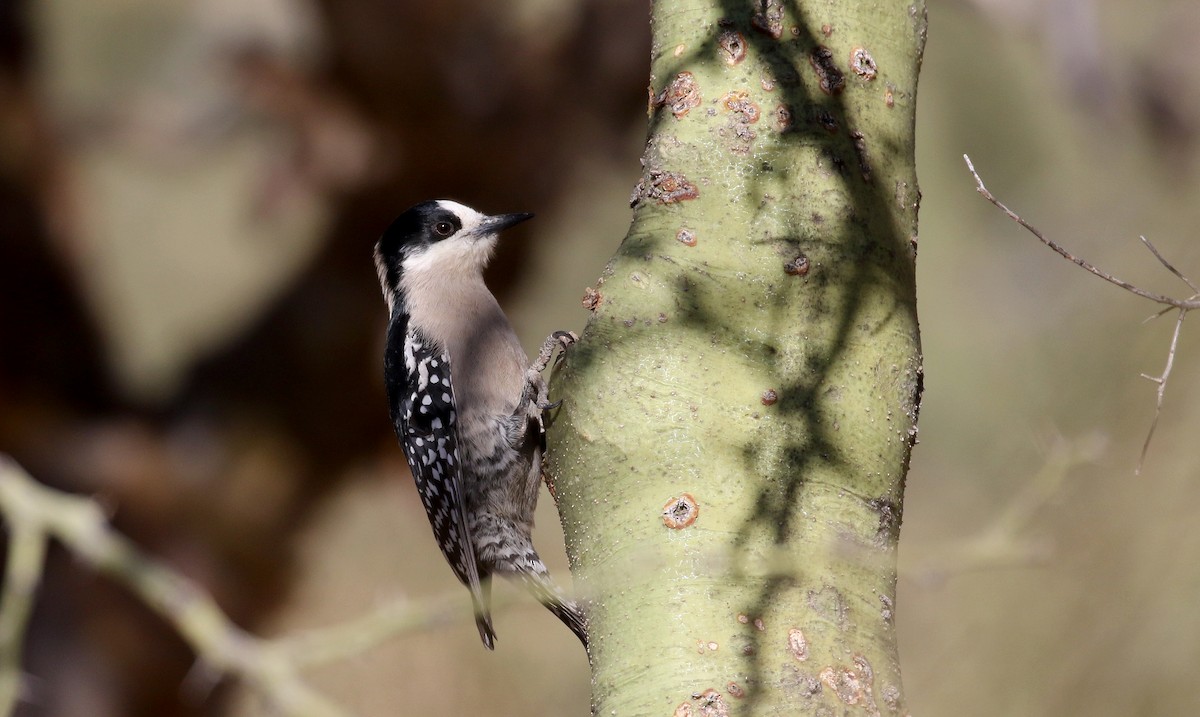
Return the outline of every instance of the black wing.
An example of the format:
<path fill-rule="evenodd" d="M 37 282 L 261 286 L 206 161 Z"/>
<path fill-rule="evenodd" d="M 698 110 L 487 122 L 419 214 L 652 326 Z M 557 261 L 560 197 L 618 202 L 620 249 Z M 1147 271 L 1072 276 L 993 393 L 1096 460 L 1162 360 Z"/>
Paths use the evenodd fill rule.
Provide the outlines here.
<path fill-rule="evenodd" d="M 481 639 L 489 649 L 493 648 L 495 636 L 466 518 L 466 506 L 457 429 L 457 420 L 449 355 L 397 321 L 389 330 L 385 367 L 392 418 L 397 436 L 406 456 L 421 499 L 440 549 L 457 577 L 470 590 Z"/>

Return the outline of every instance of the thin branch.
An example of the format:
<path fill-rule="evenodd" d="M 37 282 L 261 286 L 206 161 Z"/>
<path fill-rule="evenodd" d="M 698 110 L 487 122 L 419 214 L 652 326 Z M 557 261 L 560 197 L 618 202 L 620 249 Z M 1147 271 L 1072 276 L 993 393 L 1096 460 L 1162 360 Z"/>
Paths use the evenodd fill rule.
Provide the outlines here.
<path fill-rule="evenodd" d="M 1194 283 L 1175 268 L 1157 249 L 1145 236 L 1138 236 L 1143 243 L 1163 265 L 1167 269 L 1192 289 L 1195 294 L 1192 298 L 1195 299 L 1196 295 L 1200 295 L 1200 288 Z"/>
<path fill-rule="evenodd" d="M 1178 310 L 1172 306 L 1167 306 L 1143 320 L 1141 323 L 1144 324 L 1148 323 L 1172 311 Z"/>
<path fill-rule="evenodd" d="M 1200 288 L 1171 264 L 1144 235 L 1139 237 L 1142 242 L 1163 266 L 1195 292 L 1191 297 L 1184 299 L 1165 296 L 1146 291 L 1101 270 L 1085 260 L 1072 254 L 1063 247 L 1047 237 L 1002 203 L 987 189 L 969 157 L 964 153 L 963 157 L 976 183 L 978 192 L 991 203 L 1057 253 L 1090 272 L 1134 294 L 1165 306 L 1166 307 L 1145 320 L 1150 321 L 1174 310 L 1179 312 L 1169 349 L 1165 369 L 1159 377 L 1141 375 L 1157 384 L 1157 397 L 1155 413 L 1143 444 L 1135 475 L 1140 475 L 1161 414 L 1168 380 L 1172 369 L 1182 325 L 1188 311 L 1200 308 Z"/>
<path fill-rule="evenodd" d="M 991 203 L 1057 253 L 1093 274 L 1132 293 L 1160 304 L 1167 305 L 1180 309 L 1189 310 L 1200 308 L 1200 296 L 1184 300 L 1149 292 L 1116 277 L 1098 268 L 1087 261 L 1074 255 L 1059 244 L 1048 238 L 1001 202 L 987 189 L 968 156 L 964 154 L 964 159 L 976 182 L 978 192 Z"/>
<path fill-rule="evenodd" d="M 1071 441 L 1060 436 L 1051 447 L 1042 467 L 992 520 L 973 535 L 927 552 L 910 572 L 920 580 L 940 580 L 949 576 L 972 571 L 1011 567 L 1026 567 L 1045 559 L 1053 547 L 1048 541 L 1031 535 L 1036 518 L 1043 509 L 1061 496 L 1068 478 L 1077 466 L 1095 463 L 1101 459 L 1106 448 L 1106 440 L 1098 433 Z"/>
<path fill-rule="evenodd" d="M 265 643 L 236 626 L 198 585 L 145 555 L 130 541 L 110 528 L 99 505 L 86 498 L 59 492 L 36 482 L 11 459 L 0 458 L 0 509 L 16 533 L 19 526 L 42 535 L 42 542 L 51 535 L 93 568 L 124 585 L 173 626 L 203 661 L 219 672 L 239 678 L 283 714 L 310 717 L 331 717 L 347 713 L 305 685 L 292 664 L 270 651 Z"/>
<path fill-rule="evenodd" d="M 1157 383 L 1157 395 L 1156 410 L 1150 428 L 1144 441 L 1138 464 L 1134 474 L 1139 476 L 1143 467 L 1151 441 L 1157 426 L 1162 409 L 1167 381 L 1172 370 L 1178 341 L 1184 319 L 1187 314 L 1187 310 L 1179 310 L 1168 353 L 1166 365 L 1162 374 L 1156 378 L 1142 373 L 1143 377 Z"/>
<path fill-rule="evenodd" d="M 403 600 L 387 603 L 364 615 L 341 624 L 312 630 L 276 640 L 276 648 L 287 654 L 294 665 L 306 668 L 332 663 L 363 653 L 400 633 L 427 629 L 459 621 L 471 611 L 467 592 L 455 590 L 454 594 L 420 602 Z M 502 608 L 507 600 L 502 594 L 493 599 L 493 608 Z"/>
<path fill-rule="evenodd" d="M 401 632 L 429 627 L 468 613 L 458 590 L 453 598 L 442 597 L 422 603 L 398 601 L 345 624 L 272 640 L 256 637 L 234 624 L 199 585 L 143 553 L 135 544 L 112 529 L 98 504 L 87 498 L 58 491 L 37 482 L 10 458 L 0 454 L 0 512 L 9 530 L 9 553 L 6 577 L 0 599 L 0 715 L 10 715 L 19 697 L 22 639 L 43 566 L 46 544 L 53 537 L 87 564 L 127 588 L 175 628 L 197 655 L 198 664 L 192 675 L 235 678 L 269 704 L 274 713 L 296 717 L 333 717 L 349 713 L 308 686 L 300 674 L 302 668 L 332 662 L 364 651 Z"/>
<path fill-rule="evenodd" d="M 17 517 L 8 524 L 9 540 L 4 581 L 0 603 L 0 714 L 12 714 L 21 695 L 22 657 L 23 639 L 43 568 L 47 546 L 47 537 L 35 523 Z"/>

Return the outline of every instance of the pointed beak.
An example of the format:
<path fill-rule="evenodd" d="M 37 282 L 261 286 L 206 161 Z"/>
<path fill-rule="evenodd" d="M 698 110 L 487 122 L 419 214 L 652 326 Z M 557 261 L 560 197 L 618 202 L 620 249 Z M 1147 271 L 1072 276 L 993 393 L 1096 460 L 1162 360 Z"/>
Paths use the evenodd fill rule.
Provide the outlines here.
<path fill-rule="evenodd" d="M 532 218 L 534 215 L 530 213 L 512 213 L 488 217 L 482 224 L 481 229 L 486 233 L 497 233 Z"/>

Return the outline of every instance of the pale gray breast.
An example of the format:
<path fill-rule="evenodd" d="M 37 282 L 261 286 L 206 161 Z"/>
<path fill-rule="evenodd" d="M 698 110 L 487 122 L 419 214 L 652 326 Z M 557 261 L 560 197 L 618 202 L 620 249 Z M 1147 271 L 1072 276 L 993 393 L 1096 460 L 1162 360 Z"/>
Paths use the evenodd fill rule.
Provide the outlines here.
<path fill-rule="evenodd" d="M 411 325 L 449 352 L 456 407 L 464 419 L 473 413 L 490 414 L 512 413 L 522 392 L 528 360 L 510 323 L 480 277 L 475 275 L 439 276 L 408 271 L 400 280 L 406 284 Z"/>
<path fill-rule="evenodd" d="M 459 410 L 464 413 L 478 412 L 494 414 L 509 414 L 515 409 L 524 387 L 524 378 L 528 360 L 508 320 L 492 298 L 490 307 L 478 307 L 480 312 L 471 317 L 473 328 L 461 335 L 449 337 L 448 347 L 451 355 L 451 368 Z"/>

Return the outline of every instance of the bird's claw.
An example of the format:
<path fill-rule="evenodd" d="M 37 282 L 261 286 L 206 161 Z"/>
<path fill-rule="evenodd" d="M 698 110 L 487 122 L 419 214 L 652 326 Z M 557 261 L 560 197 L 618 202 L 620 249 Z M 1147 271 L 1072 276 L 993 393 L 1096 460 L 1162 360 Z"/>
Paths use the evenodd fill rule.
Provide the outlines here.
<path fill-rule="evenodd" d="M 530 373 L 542 373 L 547 367 L 556 348 L 561 349 L 555 362 L 555 367 L 562 361 L 566 350 L 578 341 L 578 336 L 572 331 L 555 331 L 545 339 L 537 358 L 530 369 Z"/>
<path fill-rule="evenodd" d="M 556 348 L 560 349 L 555 361 L 556 368 L 564 358 L 566 350 L 578 341 L 578 336 L 572 331 L 555 331 L 544 341 L 537 358 L 527 371 L 525 388 L 523 392 L 521 404 L 526 407 L 531 402 L 537 409 L 537 420 L 542 433 L 546 432 L 543 412 L 556 409 L 562 404 L 562 400 L 552 402 L 548 401 L 548 390 L 541 374 L 549 364 Z"/>

